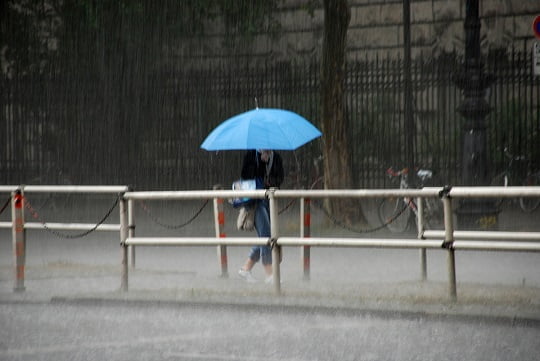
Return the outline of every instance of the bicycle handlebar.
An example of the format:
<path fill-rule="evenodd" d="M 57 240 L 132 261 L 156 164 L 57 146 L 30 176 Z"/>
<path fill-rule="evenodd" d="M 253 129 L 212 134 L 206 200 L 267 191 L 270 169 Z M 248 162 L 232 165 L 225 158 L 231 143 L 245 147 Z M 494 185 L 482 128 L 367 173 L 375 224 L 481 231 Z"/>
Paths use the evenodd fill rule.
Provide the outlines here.
<path fill-rule="evenodd" d="M 408 173 L 408 168 L 404 168 L 400 170 L 396 171 L 392 168 L 394 167 L 391 167 L 386 170 L 386 172 L 387 176 L 391 177 L 395 177 L 405 175 L 409 174 Z"/>
<path fill-rule="evenodd" d="M 404 168 L 398 171 L 395 171 L 392 166 L 386 170 L 386 175 L 391 178 L 392 177 L 399 177 L 404 175 L 408 175 L 409 168 Z M 425 169 L 415 168 L 417 176 L 421 179 L 424 180 L 432 177 L 433 173 L 431 170 Z"/>
<path fill-rule="evenodd" d="M 509 147 L 504 147 L 503 151 L 506 158 L 512 161 L 515 160 L 526 160 L 526 156 L 522 155 L 520 155 L 516 156 L 511 153 L 510 152 L 508 148 Z"/>

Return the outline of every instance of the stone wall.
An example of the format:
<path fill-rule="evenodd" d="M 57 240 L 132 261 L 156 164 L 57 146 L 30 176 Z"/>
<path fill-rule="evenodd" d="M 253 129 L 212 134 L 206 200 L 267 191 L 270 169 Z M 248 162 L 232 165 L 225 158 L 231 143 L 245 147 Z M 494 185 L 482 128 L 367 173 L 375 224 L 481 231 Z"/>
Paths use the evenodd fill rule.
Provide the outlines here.
<path fill-rule="evenodd" d="M 224 52 L 221 46 L 220 29 L 219 21 L 213 24 L 213 30 L 204 45 L 197 41 L 194 55 L 205 53 L 205 59 L 214 55 L 259 59 L 287 60 L 317 56 L 322 46 L 323 13 L 322 8 L 316 6 L 311 15 L 306 9 L 307 0 L 285 0 L 278 15 L 282 26 L 281 36 L 276 40 L 269 39 L 265 34 L 260 34 L 252 41 L 241 44 Z M 397 57 L 403 54 L 403 21 L 402 16 L 403 4 L 402 0 L 350 0 L 351 12 L 351 20 L 348 33 L 348 55 L 353 59 Z M 411 0 L 411 29 L 412 57 L 439 55 L 453 51 L 462 52 L 464 47 L 464 34 L 465 0 Z M 495 52 L 500 54 L 513 47 L 530 49 L 534 40 L 532 23 L 536 15 L 540 15 L 540 0 L 480 0 L 481 33 L 483 53 Z"/>

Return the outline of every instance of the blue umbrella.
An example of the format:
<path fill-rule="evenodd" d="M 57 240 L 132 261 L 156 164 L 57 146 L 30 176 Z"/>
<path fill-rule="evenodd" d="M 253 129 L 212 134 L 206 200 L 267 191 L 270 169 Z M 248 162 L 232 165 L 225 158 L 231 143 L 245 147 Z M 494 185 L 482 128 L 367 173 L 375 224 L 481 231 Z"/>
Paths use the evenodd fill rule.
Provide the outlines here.
<path fill-rule="evenodd" d="M 223 122 L 210 133 L 200 147 L 208 151 L 227 150 L 267 149 L 280 150 L 294 150 L 323 134 L 302 116 L 288 110 L 264 108 L 256 109 L 237 115 Z"/>

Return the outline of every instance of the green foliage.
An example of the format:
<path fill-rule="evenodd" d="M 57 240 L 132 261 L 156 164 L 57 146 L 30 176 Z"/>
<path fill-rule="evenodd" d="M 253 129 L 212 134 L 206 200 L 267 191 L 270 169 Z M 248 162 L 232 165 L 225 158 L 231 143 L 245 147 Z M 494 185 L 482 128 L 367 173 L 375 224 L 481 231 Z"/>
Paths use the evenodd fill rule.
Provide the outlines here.
<path fill-rule="evenodd" d="M 232 46 L 237 41 L 243 39 L 252 40 L 259 34 L 276 38 L 280 35 L 281 26 L 276 17 L 277 6 L 285 0 L 204 0 L 190 1 L 168 0 L 60 0 L 36 1 L 8 0 L 1 5 L 1 30 L 3 35 L 0 40 L 0 44 L 5 50 L 5 59 L 28 71 L 38 59 L 47 58 L 51 52 L 47 43 L 56 38 L 63 42 L 72 41 L 71 47 L 76 42 L 90 48 L 101 40 L 101 46 L 111 48 L 128 42 L 145 46 L 152 46 L 151 41 L 144 44 L 140 41 L 154 34 L 155 39 L 175 41 L 178 37 L 188 37 L 201 36 L 219 29 L 217 19 L 222 20 L 227 44 Z M 83 56 L 100 49 L 90 49 Z M 108 40 L 113 44 L 105 44 Z"/>
<path fill-rule="evenodd" d="M 307 11 L 310 16 L 313 17 L 314 17 L 315 13 L 315 10 L 322 7 L 322 1 L 320 0 L 307 0 L 306 2 L 302 3 L 301 7 L 306 11 Z"/>
<path fill-rule="evenodd" d="M 0 15 L 0 47 L 3 53 L 0 59 L 2 72 L 10 77 L 16 74 L 22 75 L 41 72 L 45 60 L 51 50 L 49 40 L 56 27 L 56 22 L 54 22 L 54 8 L 56 1 L 51 1 L 51 7 L 44 7 L 43 2 L 39 1 L 24 1 L 9 0 L 1 2 Z"/>
<path fill-rule="evenodd" d="M 241 0 L 221 1 L 217 0 L 215 3 L 215 8 L 223 18 L 225 27 L 226 42 L 230 47 L 238 37 L 249 40 L 253 40 L 257 34 L 263 33 L 271 38 L 278 38 L 281 28 L 279 21 L 275 17 L 276 12 L 279 3 L 284 0 Z"/>
<path fill-rule="evenodd" d="M 111 12 L 117 18 L 132 18 L 135 24 L 147 22 L 149 18 L 156 18 L 165 22 L 158 25 L 168 25 L 177 35 L 184 36 L 204 35 L 211 21 L 222 18 L 224 22 L 226 35 L 230 37 L 238 37 L 252 38 L 259 33 L 265 33 L 271 36 L 276 35 L 280 29 L 280 25 L 274 16 L 279 2 L 284 0 L 205 0 L 189 1 L 167 0 L 150 1 L 140 0 L 113 0 L 97 2 L 92 0 L 71 0 L 75 6 L 83 9 L 85 19 L 89 25 L 96 28 L 100 26 L 106 25 L 103 20 L 108 16 L 107 12 Z"/>

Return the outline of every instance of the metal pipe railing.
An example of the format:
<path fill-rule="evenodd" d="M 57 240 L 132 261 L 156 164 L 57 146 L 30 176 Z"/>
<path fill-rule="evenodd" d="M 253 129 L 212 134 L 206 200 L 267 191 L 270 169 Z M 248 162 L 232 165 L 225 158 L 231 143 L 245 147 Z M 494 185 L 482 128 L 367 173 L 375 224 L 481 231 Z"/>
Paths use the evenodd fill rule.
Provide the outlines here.
<path fill-rule="evenodd" d="M 96 226 L 96 224 L 84 223 L 70 223 L 48 222 L 43 223 L 31 222 L 24 222 L 24 229 L 41 230 L 45 230 L 43 229 L 62 231 L 62 230 L 75 231 L 90 231 L 88 230 L 97 231 L 116 232 L 120 230 L 120 224 L 100 224 Z M 11 228 L 14 223 L 5 221 L 6 222 L 0 222 L 0 228 Z"/>
<path fill-rule="evenodd" d="M 344 189 L 322 190 L 285 190 L 279 189 L 275 190 L 275 198 L 308 198 L 312 199 L 319 198 L 372 198 L 395 197 L 420 197 L 424 198 L 429 197 L 434 198 L 438 198 L 443 188 L 431 187 L 427 187 L 419 189 Z"/>
<path fill-rule="evenodd" d="M 269 199 L 270 223 L 271 232 L 272 257 L 273 262 L 272 272 L 274 288 L 275 292 L 279 295 L 281 292 L 281 275 L 280 271 L 281 255 L 281 246 L 277 241 L 279 237 L 278 210 L 276 196 L 275 198 L 276 189 L 269 189 L 267 196 Z"/>
<path fill-rule="evenodd" d="M 35 222 L 30 222 L 26 223 L 24 219 L 24 210 L 26 206 L 25 194 L 32 193 L 94 193 L 105 194 L 116 193 L 120 194 L 129 190 L 129 186 L 90 186 L 68 185 L 22 185 L 18 186 L 0 186 L 0 192 L 11 192 L 12 213 L 12 222 L 0 222 L 0 228 L 12 228 L 12 240 L 14 275 L 14 291 L 19 292 L 25 290 L 24 282 L 25 278 L 26 242 L 26 230 L 30 229 L 37 230 L 42 230 L 44 229 L 52 231 L 66 230 L 95 231 L 105 231 L 124 232 L 124 224 L 100 224 L 76 223 L 44 222 L 39 223 Z M 121 210 L 124 206 L 124 200 L 120 197 L 119 203 Z"/>
<path fill-rule="evenodd" d="M 219 245 L 236 246 L 269 245 L 269 239 L 264 237 L 230 237 L 226 238 L 206 237 L 135 237 L 133 238 L 128 238 L 123 242 L 127 246 L 186 246 L 215 246 Z"/>
<path fill-rule="evenodd" d="M 493 242 L 489 237 L 497 234 L 497 240 L 509 236 L 511 232 L 489 232 L 455 231 L 453 224 L 452 198 L 481 197 L 497 197 L 508 191 L 509 196 L 540 196 L 540 187 L 479 187 L 472 190 L 466 187 L 447 188 L 429 187 L 420 189 L 330 190 L 281 190 L 277 189 L 248 191 L 216 190 L 212 191 L 172 191 L 150 192 L 126 192 L 124 198 L 132 200 L 166 199 L 171 200 L 234 198 L 244 197 L 251 198 L 268 198 L 270 206 L 271 228 L 270 240 L 248 237 L 234 238 L 206 237 L 162 238 L 128 238 L 123 242 L 123 246 L 136 245 L 177 245 L 181 246 L 210 245 L 224 246 L 229 245 L 243 245 L 272 244 L 273 259 L 280 260 L 281 246 L 322 247 L 359 247 L 382 248 L 417 248 L 421 250 L 421 271 L 426 278 L 425 249 L 443 249 L 447 251 L 449 295 L 453 301 L 457 298 L 456 286 L 455 249 L 492 249 L 512 251 L 535 251 L 540 247 L 540 243 L 531 243 L 525 244 Z M 377 198 L 390 197 L 416 197 L 418 206 L 418 231 L 416 239 L 352 238 L 332 238 L 280 237 L 277 210 L 277 203 L 280 198 L 298 198 L 302 201 L 306 199 L 325 198 Z M 423 199 L 428 197 L 441 197 L 443 204 L 445 229 L 441 231 L 424 230 L 423 215 Z M 280 295 L 280 270 L 279 261 L 275 261 L 273 269 L 275 292 Z M 512 238 L 526 239 L 532 242 L 539 241 L 540 233 L 527 232 Z M 485 239 L 480 243 L 462 242 L 460 237 L 472 235 L 477 239 Z"/>
<path fill-rule="evenodd" d="M 12 193 L 20 189 L 20 187 L 15 185 L 0 185 L 0 193 L 10 193 L 8 199 L 10 203 L 12 199 Z M 12 221 L 3 221 L 1 222 L 0 223 L 0 228 L 2 228 L 11 229 L 13 225 Z"/>
<path fill-rule="evenodd" d="M 10 193 L 17 190 L 18 189 L 20 189 L 20 186 L 12 185 L 0 185 L 0 192 L 5 193 Z"/>
<path fill-rule="evenodd" d="M 540 242 L 540 232 L 526 232 L 518 231 L 514 232 L 496 231 L 466 231 L 454 230 L 453 235 L 454 240 L 519 240 L 536 241 Z M 445 230 L 425 230 L 422 234 L 423 238 L 428 239 L 443 239 L 445 234 Z"/>
<path fill-rule="evenodd" d="M 453 249 L 458 250 L 472 250 L 495 251 L 532 252 L 540 252 L 540 243 L 536 242 L 492 242 L 482 241 L 464 240 L 459 241 L 454 241 L 452 247 Z"/>
<path fill-rule="evenodd" d="M 503 198 L 526 197 L 540 197 L 540 186 L 515 186 L 501 187 L 497 186 L 481 187 L 467 187 L 457 186 L 449 189 L 448 194 L 450 198 Z"/>
<path fill-rule="evenodd" d="M 119 186 L 77 185 L 21 185 L 20 188 L 22 190 L 26 193 L 97 193 L 101 194 L 112 193 L 123 193 L 129 190 L 129 186 Z"/>
<path fill-rule="evenodd" d="M 130 218 L 128 214 L 129 208 L 126 203 L 127 201 L 123 196 L 119 203 L 120 232 L 120 240 L 122 257 L 121 258 L 122 271 L 121 276 L 121 289 L 127 291 L 128 287 L 128 248 L 125 243 L 129 236 L 129 220 Z"/>
<path fill-rule="evenodd" d="M 214 220 L 215 236 L 219 238 L 225 238 L 225 230 L 224 232 L 225 223 L 224 200 L 221 198 L 214 198 L 213 200 Z M 216 247 L 218 259 L 220 263 L 221 271 L 221 277 L 228 278 L 228 260 L 227 249 L 225 245 L 217 245 Z M 215 190 L 221 190 L 222 188 L 220 185 L 216 185 L 212 188 Z"/>
<path fill-rule="evenodd" d="M 452 301 L 456 301 L 457 297 L 456 275 L 455 266 L 455 254 L 452 245 L 454 241 L 453 235 L 454 231 L 453 221 L 452 204 L 451 200 L 446 189 L 440 192 L 443 201 L 444 219 L 445 235 L 444 233 L 443 247 L 447 249 L 447 260 L 448 278 L 449 296 Z"/>
<path fill-rule="evenodd" d="M 304 245 L 314 247 L 352 247 L 375 248 L 404 248 L 402 249 L 413 248 L 417 249 L 419 248 L 442 249 L 443 241 L 436 241 L 412 239 L 402 239 L 368 238 L 343 238 L 321 237 L 301 238 L 303 237 L 279 237 L 276 243 L 282 246 L 302 246 Z"/>
<path fill-rule="evenodd" d="M 424 202 L 423 198 L 418 197 L 416 202 L 417 206 L 417 239 L 421 240 L 423 237 L 422 236 L 425 230 L 424 219 Z M 426 248 L 420 248 L 420 254 L 419 252 L 420 260 L 420 270 L 421 280 L 423 281 L 427 280 L 427 255 Z"/>
<path fill-rule="evenodd" d="M 27 229 L 39 230 L 46 229 L 57 230 L 80 231 L 94 230 L 97 231 L 111 231 L 116 232 L 120 231 L 120 224 L 101 224 L 96 226 L 96 224 L 80 223 L 62 223 L 50 222 L 42 223 L 30 222 L 24 224 L 24 228 Z"/>
<path fill-rule="evenodd" d="M 275 291 L 280 295 L 280 266 L 281 246 L 321 247 L 415 248 L 421 249 L 421 269 L 425 280 L 425 249 L 439 249 L 448 251 L 447 256 L 449 295 L 453 301 L 457 298 L 456 287 L 455 250 L 486 250 L 540 252 L 540 232 L 463 231 L 454 229 L 452 203 L 453 198 L 522 197 L 540 197 L 540 187 L 461 187 L 447 188 L 431 187 L 419 189 L 329 190 L 281 190 L 277 189 L 244 191 L 234 190 L 167 191 L 149 192 L 131 192 L 125 186 L 0 186 L 0 191 L 13 192 L 12 197 L 22 194 L 22 190 L 29 192 L 59 192 L 122 193 L 119 203 L 120 213 L 120 225 L 99 225 L 95 230 L 120 231 L 122 251 L 122 271 L 121 290 L 128 290 L 128 247 L 141 246 L 220 246 L 271 245 L 274 259 L 273 271 Z M 302 237 L 279 237 L 278 202 L 280 198 L 297 198 L 301 200 L 320 198 L 376 198 L 390 197 L 400 197 L 417 198 L 418 233 L 416 239 L 356 238 L 309 237 L 303 234 Z M 135 225 L 132 202 L 136 200 L 171 200 L 222 199 L 225 198 L 252 198 L 257 199 L 268 198 L 270 207 L 271 227 L 271 238 L 257 237 L 240 237 L 222 238 L 220 232 L 216 232 L 216 237 L 135 237 Z M 34 223 L 23 224 L 22 216 L 17 215 L 17 222 L 0 222 L 0 227 L 7 226 L 14 228 L 14 247 L 21 247 L 21 229 L 75 229 L 88 230 L 96 226 L 87 224 L 46 223 L 46 225 Z M 440 197 L 443 203 L 444 215 L 444 230 L 424 230 L 423 215 L 423 199 L 428 197 Z M 302 231 L 304 221 L 302 211 L 300 219 Z M 17 241 L 15 241 L 15 227 L 17 231 Z M 20 283 L 18 289 L 24 289 Z"/>
<path fill-rule="evenodd" d="M 308 198 L 300 198 L 300 238 L 307 238 L 311 237 L 311 200 Z M 310 271 L 311 257 L 311 253 L 310 246 L 306 245 L 302 245 L 300 251 L 301 262 L 303 270 L 303 279 L 307 281 L 310 277 L 311 269 Z"/>
<path fill-rule="evenodd" d="M 25 279 L 26 244 L 25 230 L 24 225 L 24 198 L 22 190 L 18 189 L 11 192 L 12 218 L 12 244 L 13 254 L 14 276 L 14 281 L 13 288 L 14 292 L 25 292 L 25 287 L 24 283 Z"/>
<path fill-rule="evenodd" d="M 211 190 L 201 191 L 194 190 L 192 191 L 156 191 L 134 192 L 126 192 L 123 197 L 128 200 L 188 200 L 203 199 L 226 198 L 254 198 L 261 199 L 266 197 L 267 190 Z"/>

